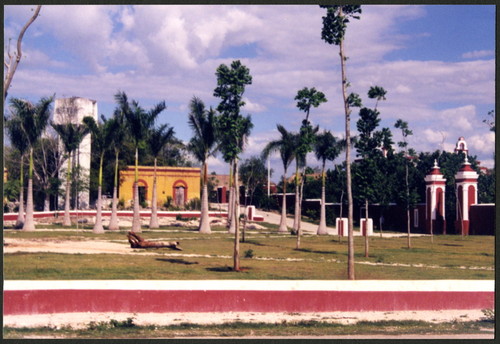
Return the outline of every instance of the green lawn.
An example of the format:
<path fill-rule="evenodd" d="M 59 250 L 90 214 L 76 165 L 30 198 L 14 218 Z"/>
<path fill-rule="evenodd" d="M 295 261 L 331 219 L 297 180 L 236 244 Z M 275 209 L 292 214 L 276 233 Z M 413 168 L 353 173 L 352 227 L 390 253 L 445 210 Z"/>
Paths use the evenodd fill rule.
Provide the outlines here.
<path fill-rule="evenodd" d="M 278 234 L 271 225 L 270 229 L 246 232 L 246 240 L 240 247 L 242 272 L 231 271 L 234 236 L 225 232 L 225 228 L 216 228 L 211 235 L 202 235 L 195 231 L 172 227 L 156 231 L 144 230 L 141 235 L 146 239 L 162 241 L 180 241 L 183 251 L 173 251 L 165 248 L 150 250 L 155 255 L 141 255 L 144 250 L 130 249 L 131 255 L 107 254 L 12 253 L 4 255 L 4 280 L 21 279 L 33 280 L 42 279 L 202 279 L 346 279 L 347 253 L 346 237 L 340 243 L 337 236 L 325 236 L 305 235 L 301 241 L 301 250 L 295 250 L 296 237 L 289 234 Z M 449 236 L 435 236 L 432 243 L 430 237 L 412 237 L 412 249 L 406 249 L 406 238 L 382 238 L 376 236 L 370 237 L 370 257 L 364 258 L 364 238 L 355 237 L 355 279 L 494 279 L 494 236 L 475 236 L 465 237 Z M 4 239 L 8 244 L 9 238 L 18 238 L 59 241 L 63 240 L 86 241 L 91 245 L 93 240 L 105 240 L 129 247 L 125 230 L 118 233 L 93 234 L 90 228 L 61 231 L 56 228 L 49 231 L 26 232 L 10 230 L 4 230 Z M 254 258 L 244 258 L 246 253 Z"/>

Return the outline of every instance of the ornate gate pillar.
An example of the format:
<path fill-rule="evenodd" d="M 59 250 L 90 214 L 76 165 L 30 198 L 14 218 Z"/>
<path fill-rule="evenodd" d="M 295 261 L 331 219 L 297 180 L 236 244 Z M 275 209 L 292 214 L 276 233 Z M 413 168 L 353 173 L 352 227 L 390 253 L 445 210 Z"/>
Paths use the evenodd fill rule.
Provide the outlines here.
<path fill-rule="evenodd" d="M 469 211 L 471 205 L 477 204 L 477 183 L 478 175 L 471 167 L 466 155 L 465 160 L 461 168 L 455 176 L 457 201 L 456 203 L 457 211 L 455 224 L 455 228 L 463 235 L 469 235 Z"/>
<path fill-rule="evenodd" d="M 425 177 L 426 187 L 426 233 L 436 233 L 441 232 L 442 234 L 446 234 L 445 203 L 445 194 L 446 180 L 441 173 L 436 161 L 435 159 L 434 165 L 430 173 Z"/>

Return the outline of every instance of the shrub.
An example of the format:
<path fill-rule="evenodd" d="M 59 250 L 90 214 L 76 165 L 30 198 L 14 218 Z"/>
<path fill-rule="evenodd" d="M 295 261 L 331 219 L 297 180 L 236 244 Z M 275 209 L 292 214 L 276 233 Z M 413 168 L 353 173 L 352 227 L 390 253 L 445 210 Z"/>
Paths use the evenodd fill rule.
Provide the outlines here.
<path fill-rule="evenodd" d="M 244 256 L 246 258 L 253 258 L 254 256 L 254 251 L 251 249 L 247 249 L 249 250 L 245 251 Z"/>
<path fill-rule="evenodd" d="M 185 208 L 189 210 L 201 210 L 201 200 L 198 198 L 194 198 L 190 200 L 187 202 Z"/>
<path fill-rule="evenodd" d="M 495 321 L 495 311 L 492 309 L 484 309 L 480 310 L 482 311 L 485 316 L 486 317 L 482 320 L 486 322 L 490 322 L 494 323 Z"/>

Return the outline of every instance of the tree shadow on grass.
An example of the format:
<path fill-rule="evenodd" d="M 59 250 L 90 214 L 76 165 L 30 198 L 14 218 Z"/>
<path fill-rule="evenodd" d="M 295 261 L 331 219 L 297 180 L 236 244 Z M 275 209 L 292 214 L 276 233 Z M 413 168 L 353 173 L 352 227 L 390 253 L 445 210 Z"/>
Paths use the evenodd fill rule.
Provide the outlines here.
<path fill-rule="evenodd" d="M 198 264 L 198 262 L 192 262 L 186 261 L 183 259 L 172 259 L 158 258 L 155 260 L 159 261 L 170 262 L 168 263 L 178 264 L 189 265 Z"/>
<path fill-rule="evenodd" d="M 303 248 L 299 249 L 294 249 L 297 251 L 309 253 L 326 254 L 336 254 L 339 252 L 334 251 L 330 251 L 314 250 Z"/>
<path fill-rule="evenodd" d="M 244 243 L 249 244 L 255 245 L 258 246 L 271 246 L 269 245 L 263 244 L 255 240 L 250 240 L 252 239 L 248 240 L 248 239 L 244 241 Z"/>
<path fill-rule="evenodd" d="M 222 267 L 218 267 L 206 268 L 207 271 L 216 272 L 235 272 L 235 271 L 232 267 L 226 266 Z M 249 270 L 252 268 L 246 267 L 241 267 L 239 271 L 240 272 L 244 272 Z"/>

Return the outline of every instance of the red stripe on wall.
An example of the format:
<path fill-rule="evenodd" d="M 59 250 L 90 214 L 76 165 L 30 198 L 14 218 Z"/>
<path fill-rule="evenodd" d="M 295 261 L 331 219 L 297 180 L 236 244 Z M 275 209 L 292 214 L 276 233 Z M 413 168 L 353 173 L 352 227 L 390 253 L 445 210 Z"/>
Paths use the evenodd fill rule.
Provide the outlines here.
<path fill-rule="evenodd" d="M 456 309 L 481 309 L 494 307 L 494 292 L 459 292 L 385 291 L 262 291 L 186 290 L 5 290 L 4 295 L 4 315 L 79 312 L 151 312 L 156 313 L 171 312 L 298 312 L 363 311 L 435 310 Z"/>

